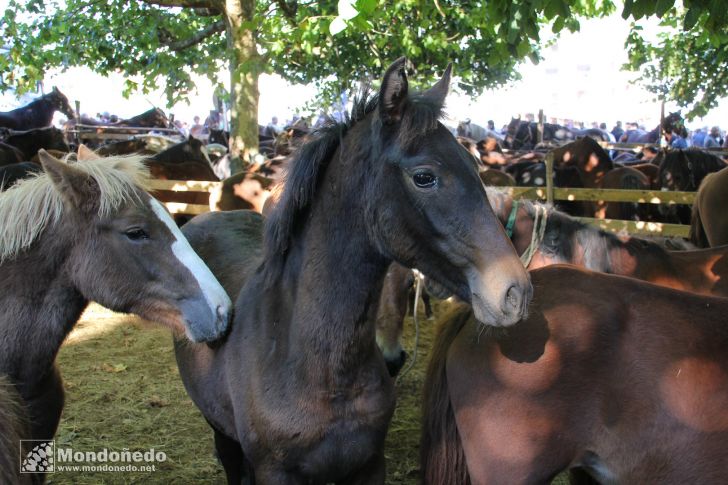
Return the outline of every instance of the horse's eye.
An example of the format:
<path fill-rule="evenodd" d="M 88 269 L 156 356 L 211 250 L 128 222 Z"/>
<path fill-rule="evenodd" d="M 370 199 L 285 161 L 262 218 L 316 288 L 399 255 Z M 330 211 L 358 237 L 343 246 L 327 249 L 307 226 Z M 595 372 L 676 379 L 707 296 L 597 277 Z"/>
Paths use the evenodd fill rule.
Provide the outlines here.
<path fill-rule="evenodd" d="M 140 228 L 131 228 L 124 233 L 127 238 L 133 241 L 149 239 L 148 233 L 144 230 Z"/>
<path fill-rule="evenodd" d="M 435 186 L 437 182 L 437 177 L 432 173 L 428 171 L 421 171 L 413 174 L 413 180 L 416 186 L 420 188 L 431 188 Z"/>

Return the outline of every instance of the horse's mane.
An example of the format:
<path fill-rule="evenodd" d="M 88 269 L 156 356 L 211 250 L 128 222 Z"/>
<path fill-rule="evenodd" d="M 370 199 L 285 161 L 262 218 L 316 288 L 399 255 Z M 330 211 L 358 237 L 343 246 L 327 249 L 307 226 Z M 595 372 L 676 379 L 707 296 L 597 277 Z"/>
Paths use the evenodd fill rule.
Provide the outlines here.
<path fill-rule="evenodd" d="M 29 247 L 49 225 L 55 225 L 63 214 L 64 204 L 61 192 L 57 190 L 48 174 L 42 172 L 19 182 L 4 192 L 0 193 L 0 262 L 14 257 L 21 251 Z M 143 161 L 145 156 L 125 156 L 111 157 L 73 163 L 73 167 L 84 172 L 94 179 L 99 189 L 99 205 L 98 216 L 103 217 L 109 216 L 125 202 L 138 197 L 137 189 L 147 190 L 149 183 L 148 171 Z M 72 155 L 68 155 L 65 160 L 67 164 Z"/>
<path fill-rule="evenodd" d="M 378 148 L 377 144 L 383 125 L 376 112 L 378 105 L 378 96 L 372 93 L 368 87 L 364 87 L 355 99 L 350 114 L 345 114 L 342 122 L 329 119 L 323 126 L 310 133 L 310 141 L 304 144 L 293 154 L 284 178 L 283 189 L 279 200 L 266 222 L 265 235 L 266 259 L 287 255 L 291 238 L 298 228 L 314 198 L 320 178 L 348 132 L 369 115 L 374 113 L 371 124 L 372 133 L 371 142 L 365 148 L 371 158 L 375 158 Z M 397 139 L 405 151 L 410 149 L 423 135 L 436 129 L 444 107 L 420 93 L 409 96 L 398 127 Z"/>
<path fill-rule="evenodd" d="M 547 223 L 544 237 L 539 246 L 539 250 L 553 257 L 563 256 L 562 252 L 568 249 L 563 246 L 563 238 L 575 236 L 578 243 L 584 250 L 583 256 L 584 264 L 590 269 L 604 272 L 608 272 L 611 265 L 609 253 L 610 248 L 624 246 L 622 240 L 615 234 L 578 220 L 556 209 L 550 205 L 526 199 L 519 199 L 519 203 L 526 211 L 529 217 L 535 218 L 539 206 L 547 209 Z M 488 199 L 495 211 L 500 212 L 505 197 L 511 197 L 508 193 L 508 189 L 503 190 L 495 187 L 486 187 Z"/>

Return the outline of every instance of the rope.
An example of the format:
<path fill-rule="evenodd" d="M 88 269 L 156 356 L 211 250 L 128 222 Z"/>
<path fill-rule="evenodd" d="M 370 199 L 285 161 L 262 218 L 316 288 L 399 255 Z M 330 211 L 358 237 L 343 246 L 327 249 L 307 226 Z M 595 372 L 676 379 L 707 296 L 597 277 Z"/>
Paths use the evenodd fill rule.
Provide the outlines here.
<path fill-rule="evenodd" d="M 416 282 L 415 296 L 413 310 L 413 319 L 415 327 L 415 340 L 412 358 L 405 368 L 401 371 L 396 380 L 396 384 L 413 368 L 416 362 L 418 353 L 419 340 L 420 328 L 419 330 L 418 308 L 418 304 L 421 297 L 423 278 L 424 280 L 424 275 L 414 268 L 413 272 L 415 276 Z"/>
<path fill-rule="evenodd" d="M 544 207 L 540 205 L 534 205 L 535 211 L 534 223 L 533 228 L 531 242 L 525 251 L 520 257 L 524 267 L 528 267 L 534 255 L 538 249 L 544 237 L 547 224 L 548 210 Z"/>
<path fill-rule="evenodd" d="M 508 238 L 511 239 L 513 235 L 513 230 L 516 220 L 517 213 L 519 205 L 519 201 L 517 199 L 513 199 L 512 206 L 505 228 L 506 233 Z"/>

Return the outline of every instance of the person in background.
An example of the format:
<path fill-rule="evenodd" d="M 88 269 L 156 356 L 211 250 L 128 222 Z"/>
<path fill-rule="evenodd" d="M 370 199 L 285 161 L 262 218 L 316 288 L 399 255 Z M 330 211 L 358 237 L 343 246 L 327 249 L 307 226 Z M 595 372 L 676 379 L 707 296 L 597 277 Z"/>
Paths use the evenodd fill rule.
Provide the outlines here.
<path fill-rule="evenodd" d="M 274 138 L 278 136 L 281 133 L 282 129 L 279 125 L 277 116 L 273 116 L 270 123 L 266 126 L 266 135 L 270 136 Z"/>
<path fill-rule="evenodd" d="M 619 141 L 624 133 L 624 129 L 622 127 L 622 123 L 621 121 L 617 121 L 615 125 L 612 129 L 611 133 L 615 138 L 615 140 Z"/>
<path fill-rule="evenodd" d="M 694 147 L 703 147 L 708 131 L 708 127 L 706 125 L 705 127 L 696 129 L 692 135 L 691 142 Z"/>
<path fill-rule="evenodd" d="M 688 145 L 687 141 L 676 133 L 672 132 L 673 133 L 665 133 L 665 138 L 669 146 L 673 148 L 680 149 L 687 149 Z"/>
<path fill-rule="evenodd" d="M 494 122 L 493 120 L 488 120 L 487 122 L 487 126 L 488 130 L 493 131 L 495 131 L 495 127 Z"/>
<path fill-rule="evenodd" d="M 215 110 L 210 110 L 209 115 L 205 121 L 203 130 L 203 134 L 209 134 L 210 130 L 222 130 L 222 121 L 221 116 L 219 112 Z"/>
<path fill-rule="evenodd" d="M 187 124 L 181 120 L 177 119 L 173 122 L 175 127 L 186 139 L 189 134 L 187 127 Z"/>
<path fill-rule="evenodd" d="M 609 142 L 613 142 L 612 143 L 616 142 L 616 139 L 613 134 L 608 131 L 607 129 L 607 125 L 604 121 L 599 124 L 599 129 L 605 134 L 609 137 Z"/>
<path fill-rule="evenodd" d="M 644 162 L 649 162 L 653 159 L 654 159 L 658 152 L 658 148 L 654 146 L 644 146 L 642 149 L 642 156 L 641 160 Z"/>
<path fill-rule="evenodd" d="M 189 130 L 189 134 L 194 137 L 199 138 L 202 134 L 204 127 L 200 122 L 200 117 L 198 116 L 194 116 L 193 119 L 193 123 Z"/>
<path fill-rule="evenodd" d="M 710 131 L 709 135 L 705 138 L 704 145 L 703 143 L 704 148 L 719 148 L 723 146 L 723 140 L 721 136 L 720 128 L 717 126 L 713 126 Z"/>

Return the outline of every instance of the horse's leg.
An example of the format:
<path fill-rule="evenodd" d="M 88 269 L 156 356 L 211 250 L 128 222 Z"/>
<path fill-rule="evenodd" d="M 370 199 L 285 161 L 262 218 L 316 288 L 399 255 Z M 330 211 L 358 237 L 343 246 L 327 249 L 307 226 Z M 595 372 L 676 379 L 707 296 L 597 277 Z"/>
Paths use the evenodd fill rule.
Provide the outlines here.
<path fill-rule="evenodd" d="M 385 461 L 383 453 L 378 453 L 368 462 L 356 472 L 347 478 L 347 479 L 337 483 L 337 485 L 381 485 L 385 483 Z"/>
<path fill-rule="evenodd" d="M 421 297 L 423 301 L 425 309 L 425 314 L 427 319 L 429 320 L 433 319 L 433 312 L 432 308 L 429 294 L 428 294 L 424 291 L 423 290 Z"/>
<path fill-rule="evenodd" d="M 225 471 L 227 479 L 229 485 L 239 485 L 243 483 L 243 478 L 251 478 L 250 483 L 254 483 L 252 476 L 246 477 L 245 458 L 240 443 L 230 438 L 213 428 L 214 434 L 214 439 L 217 456 L 221 463 Z"/>
<path fill-rule="evenodd" d="M 25 400 L 28 407 L 28 414 L 31 425 L 31 435 L 34 440 L 52 440 L 59 424 L 64 404 L 64 391 L 61 377 L 57 367 L 55 365 L 49 374 L 41 381 L 37 387 L 42 390 L 40 393 L 32 396 Z"/>

